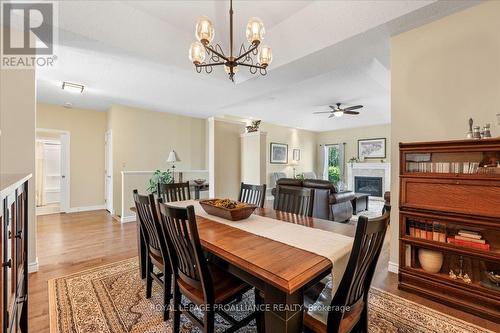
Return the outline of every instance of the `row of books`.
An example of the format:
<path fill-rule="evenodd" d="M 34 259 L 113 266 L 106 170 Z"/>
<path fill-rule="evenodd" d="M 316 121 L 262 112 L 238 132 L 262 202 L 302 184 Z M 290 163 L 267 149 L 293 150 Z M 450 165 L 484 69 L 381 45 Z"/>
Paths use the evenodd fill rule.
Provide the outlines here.
<path fill-rule="evenodd" d="M 481 250 L 490 251 L 490 246 L 480 233 L 476 231 L 461 229 L 454 235 L 447 235 L 446 224 L 436 222 L 421 220 L 409 220 L 407 222 L 409 236 L 417 238 L 447 243 L 459 246 L 481 249 Z"/>
<path fill-rule="evenodd" d="M 448 243 L 460 246 L 470 247 L 488 251 L 490 250 L 490 246 L 483 237 L 481 233 L 475 231 L 460 229 L 456 235 L 447 238 Z"/>
<path fill-rule="evenodd" d="M 406 168 L 407 172 L 417 172 L 440 173 L 460 173 L 469 174 L 480 173 L 478 172 L 483 169 L 487 170 L 496 168 L 480 168 L 478 162 L 406 162 Z"/>

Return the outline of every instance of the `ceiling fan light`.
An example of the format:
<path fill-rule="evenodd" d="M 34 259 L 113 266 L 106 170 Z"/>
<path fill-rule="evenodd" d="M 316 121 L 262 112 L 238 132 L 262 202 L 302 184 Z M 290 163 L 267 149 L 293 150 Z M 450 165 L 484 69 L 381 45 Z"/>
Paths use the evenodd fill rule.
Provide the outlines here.
<path fill-rule="evenodd" d="M 340 111 L 334 111 L 333 113 L 334 117 L 335 117 L 339 118 L 343 116 L 344 112 Z"/>
<path fill-rule="evenodd" d="M 201 16 L 197 21 L 196 26 L 196 30 L 195 35 L 198 40 L 204 44 L 208 44 L 213 41 L 214 35 L 214 28 L 212 23 L 208 17 L 206 16 Z"/>
<path fill-rule="evenodd" d="M 253 18 L 250 18 L 247 24 L 246 32 L 246 36 L 249 43 L 253 44 L 255 43 L 259 44 L 264 38 L 265 32 L 264 24 L 263 23 L 260 19 L 256 17 L 251 17 Z"/>
<path fill-rule="evenodd" d="M 206 56 L 204 47 L 202 43 L 198 41 L 191 43 L 189 50 L 189 59 L 195 64 L 200 64 L 205 60 L 205 56 Z"/>
<path fill-rule="evenodd" d="M 265 45 L 264 45 L 260 47 L 259 56 L 259 61 L 261 65 L 269 65 L 272 61 L 272 51 L 270 47 Z"/>

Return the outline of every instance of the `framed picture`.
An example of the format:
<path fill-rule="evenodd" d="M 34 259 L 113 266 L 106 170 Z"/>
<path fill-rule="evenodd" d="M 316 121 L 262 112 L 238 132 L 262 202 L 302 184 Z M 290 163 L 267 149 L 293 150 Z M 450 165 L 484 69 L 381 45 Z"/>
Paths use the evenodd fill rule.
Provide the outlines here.
<path fill-rule="evenodd" d="M 288 146 L 287 144 L 275 143 L 271 143 L 270 146 L 270 163 L 273 164 L 287 164 L 288 162 Z"/>
<path fill-rule="evenodd" d="M 378 138 L 374 139 L 366 139 L 358 140 L 358 158 L 386 158 L 386 138 Z"/>
<path fill-rule="evenodd" d="M 292 154 L 293 158 L 291 158 L 295 161 L 300 161 L 300 149 L 293 149 L 293 156 Z"/>

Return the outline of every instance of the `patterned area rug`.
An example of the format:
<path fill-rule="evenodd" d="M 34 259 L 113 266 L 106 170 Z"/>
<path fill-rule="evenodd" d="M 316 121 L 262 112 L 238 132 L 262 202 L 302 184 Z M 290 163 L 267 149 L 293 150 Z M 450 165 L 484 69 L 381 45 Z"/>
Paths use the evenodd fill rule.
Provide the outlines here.
<path fill-rule="evenodd" d="M 145 299 L 145 284 L 140 280 L 137 257 L 55 279 L 49 281 L 50 333 L 98 333 L 102 332 L 115 333 L 143 333 L 172 332 L 172 321 L 163 322 L 161 289 L 154 283 L 152 299 Z M 476 326 L 375 288 L 371 289 L 369 303 L 369 318 L 370 332 L 419 332 L 423 333 L 436 332 L 466 333 L 489 332 Z M 187 319 L 182 316 L 181 332 L 199 332 Z M 236 307 L 242 309 L 253 304 L 253 295 L 250 291 Z M 216 315 L 216 332 L 223 332 L 227 327 L 227 322 Z M 256 332 L 253 323 L 238 332 Z M 236 317 L 245 316 L 245 312 L 236 312 L 231 313 Z"/>

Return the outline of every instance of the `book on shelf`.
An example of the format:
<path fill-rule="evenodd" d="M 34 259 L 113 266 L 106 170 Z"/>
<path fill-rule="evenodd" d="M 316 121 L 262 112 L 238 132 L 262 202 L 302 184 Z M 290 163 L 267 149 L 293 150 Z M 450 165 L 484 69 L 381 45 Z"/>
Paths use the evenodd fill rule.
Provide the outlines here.
<path fill-rule="evenodd" d="M 475 248 L 487 251 L 491 250 L 490 249 L 490 244 L 484 243 L 486 244 L 483 244 L 475 242 L 468 240 L 456 239 L 456 237 L 448 237 L 447 239 L 448 243 L 464 247 Z"/>
<path fill-rule="evenodd" d="M 432 173 L 444 173 L 467 174 L 478 174 L 476 173 L 487 174 L 500 173 L 500 167 L 480 167 L 479 162 L 410 162 L 406 161 L 406 171 L 409 172 Z"/>
<path fill-rule="evenodd" d="M 482 236 L 479 232 L 467 230 L 460 229 L 458 232 L 458 235 L 465 237 L 476 239 L 481 239 L 482 237 Z"/>
<path fill-rule="evenodd" d="M 456 234 L 455 239 L 459 240 L 468 241 L 481 244 L 485 244 L 486 242 L 486 240 L 482 239 L 473 238 L 461 236 Z"/>

